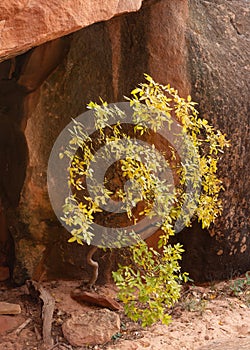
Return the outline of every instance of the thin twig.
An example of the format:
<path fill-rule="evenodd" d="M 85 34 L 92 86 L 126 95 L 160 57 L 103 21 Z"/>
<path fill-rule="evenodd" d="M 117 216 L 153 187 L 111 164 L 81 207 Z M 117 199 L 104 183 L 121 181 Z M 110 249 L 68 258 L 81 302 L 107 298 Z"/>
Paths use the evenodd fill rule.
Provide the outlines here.
<path fill-rule="evenodd" d="M 37 339 L 39 342 L 42 338 L 42 337 L 37 327 L 36 326 L 35 324 L 34 327 L 34 331 Z"/>
<path fill-rule="evenodd" d="M 33 320 L 30 318 L 29 318 L 24 322 L 16 329 L 15 334 L 18 335 L 22 332 L 21 331 Z"/>
<path fill-rule="evenodd" d="M 46 350 L 52 350 L 59 346 L 61 346 L 61 345 L 70 350 L 74 349 L 71 347 L 71 346 L 61 342 L 59 342 L 57 343 L 48 349 Z"/>
<path fill-rule="evenodd" d="M 57 343 L 48 349 L 48 350 L 52 350 L 59 346 L 61 343 L 57 342 L 59 343 Z"/>

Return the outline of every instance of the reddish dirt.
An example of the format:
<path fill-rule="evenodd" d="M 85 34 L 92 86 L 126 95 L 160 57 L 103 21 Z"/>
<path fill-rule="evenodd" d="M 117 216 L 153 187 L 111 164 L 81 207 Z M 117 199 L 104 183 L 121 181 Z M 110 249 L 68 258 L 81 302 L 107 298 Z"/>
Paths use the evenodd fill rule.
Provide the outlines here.
<path fill-rule="evenodd" d="M 57 281 L 42 283 L 43 287 L 47 289 L 55 299 L 56 303 L 52 330 L 52 334 L 55 344 L 54 349 L 59 349 L 83 350 L 87 349 L 100 350 L 138 350 L 142 349 L 155 350 L 202 350 L 206 349 L 234 350 L 250 348 L 250 280 L 245 278 L 204 286 L 184 286 L 183 294 L 178 304 L 170 311 L 173 319 L 171 324 L 167 327 L 159 324 L 144 329 L 138 324 L 132 322 L 124 316 L 123 311 L 118 311 L 121 318 L 121 330 L 109 343 L 102 345 L 79 347 L 72 347 L 62 336 L 61 325 L 73 313 L 80 312 L 97 307 L 84 304 L 80 304 L 70 297 L 70 293 L 79 286 L 80 281 Z M 22 314 L 15 316 L 0 316 L 0 350 L 50 350 L 43 347 L 41 338 L 42 330 L 41 310 L 42 304 L 35 296 L 30 296 L 26 286 L 13 288 L 2 282 L 0 286 L 0 301 L 21 304 Z M 97 291 L 111 297 L 116 298 L 116 288 L 110 284 L 102 287 L 98 287 Z M 27 319 L 31 320 L 23 330 L 17 331 L 19 326 L 23 324 Z"/>

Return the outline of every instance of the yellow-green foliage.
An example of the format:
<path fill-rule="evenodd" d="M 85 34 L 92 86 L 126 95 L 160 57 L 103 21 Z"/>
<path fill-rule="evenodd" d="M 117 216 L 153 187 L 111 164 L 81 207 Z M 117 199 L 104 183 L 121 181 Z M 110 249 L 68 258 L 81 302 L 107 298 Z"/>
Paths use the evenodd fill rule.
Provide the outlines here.
<path fill-rule="evenodd" d="M 141 321 L 142 326 L 151 325 L 160 320 L 163 324 L 167 324 L 172 320 L 167 310 L 180 298 L 181 281 L 187 281 L 187 274 L 180 274 L 180 267 L 178 262 L 181 258 L 181 253 L 184 251 L 180 244 L 164 246 L 161 253 L 157 252 L 153 248 L 149 248 L 144 241 L 140 241 L 137 245 L 130 247 L 131 259 L 131 264 L 127 266 L 120 266 L 117 272 L 113 272 L 113 277 L 119 289 L 118 297 L 123 301 L 125 313 L 134 321 Z"/>
<path fill-rule="evenodd" d="M 159 320 L 166 324 L 171 320 L 166 310 L 178 300 L 180 293 L 180 282 L 188 276 L 181 274 L 178 262 L 181 258 L 182 249 L 180 245 L 170 246 L 168 242 L 169 236 L 175 234 L 174 227 L 175 222 L 180 214 L 183 203 L 189 199 L 185 189 L 185 185 L 191 175 L 195 184 L 195 177 L 201 181 L 201 190 L 196 195 L 197 208 L 195 214 L 204 228 L 209 226 L 221 212 L 222 207 L 219 195 L 223 185 L 217 176 L 217 164 L 225 146 L 229 146 L 223 134 L 209 125 L 208 121 L 200 117 L 190 96 L 185 99 L 180 97 L 177 90 L 154 82 L 150 76 L 146 75 L 146 83 L 141 84 L 131 93 L 130 104 L 133 109 L 134 132 L 143 135 L 151 130 L 156 133 L 162 128 L 167 126 L 170 131 L 174 119 L 181 127 L 181 133 L 191 140 L 195 156 L 190 149 L 187 155 L 187 162 L 182 160 L 181 164 L 177 163 L 175 171 L 179 178 L 179 183 L 174 190 L 167 182 L 154 174 L 162 172 L 162 159 L 155 154 L 153 158 L 148 156 L 149 150 L 143 145 L 135 146 L 129 135 L 125 134 L 121 126 L 124 112 L 103 102 L 99 105 L 93 102 L 87 106 L 95 111 L 95 126 L 98 131 L 99 145 L 109 144 L 111 152 L 116 154 L 116 160 L 122 154 L 121 164 L 122 176 L 132 181 L 130 188 L 113 191 L 96 183 L 94 187 L 95 199 L 85 196 L 82 201 L 77 198 L 76 193 L 85 189 L 83 178 L 90 177 L 94 182 L 94 175 L 89 164 L 95 161 L 95 152 L 94 141 L 85 131 L 81 123 L 75 122 L 70 143 L 64 153 L 70 158 L 69 175 L 69 185 L 75 189 L 75 194 L 65 199 L 63 220 L 72 228 L 70 242 L 74 242 L 91 244 L 93 233 L 91 228 L 97 212 L 103 212 L 98 205 L 108 202 L 110 196 L 119 198 L 128 217 L 136 223 L 138 217 L 134 216 L 130 208 L 136 206 L 138 202 L 144 201 L 143 209 L 138 216 L 157 216 L 161 218 L 160 227 L 162 231 L 158 244 L 161 249 L 161 254 L 149 247 L 139 237 L 135 238 L 136 244 L 129 247 L 131 263 L 127 266 L 121 266 L 113 275 L 115 281 L 120 290 L 119 297 L 124 302 L 127 315 L 136 321 L 141 320 L 143 325 L 149 325 Z M 190 225 L 190 213 L 186 212 L 183 218 L 186 225 Z M 166 161 L 169 165 L 176 157 L 174 150 L 171 157 Z M 122 140 L 124 142 L 117 147 L 113 141 Z M 102 156 L 108 158 L 109 154 L 105 151 Z M 115 121 L 111 124 L 109 120 L 110 116 Z M 193 165 L 193 172 L 187 171 Z M 117 115 L 122 120 L 117 122 Z"/>
<path fill-rule="evenodd" d="M 219 214 L 221 214 L 222 206 L 219 197 L 220 190 L 223 189 L 222 182 L 216 175 L 218 162 L 225 146 L 229 146 L 229 143 L 220 130 L 216 130 L 210 125 L 206 119 L 199 117 L 199 114 L 195 107 L 196 103 L 191 100 L 191 96 L 188 96 L 186 100 L 178 95 L 178 91 L 168 85 L 164 86 L 154 82 L 150 76 L 146 75 L 147 83 L 142 84 L 131 93 L 132 95 L 130 102 L 137 112 L 137 120 L 139 129 L 143 125 L 145 121 L 150 124 L 152 129 L 156 131 L 162 128 L 165 121 L 163 116 L 169 117 L 168 121 L 171 126 L 172 119 L 171 113 L 174 113 L 174 117 L 183 127 L 183 131 L 190 137 L 199 157 L 199 173 L 201 177 L 203 190 L 198 200 L 198 206 L 196 214 L 198 218 L 202 223 L 203 228 L 209 227 Z M 158 118 L 151 119 L 152 115 L 148 113 L 143 114 L 142 101 L 146 106 L 158 111 Z M 183 184 L 186 180 L 184 174 Z"/>

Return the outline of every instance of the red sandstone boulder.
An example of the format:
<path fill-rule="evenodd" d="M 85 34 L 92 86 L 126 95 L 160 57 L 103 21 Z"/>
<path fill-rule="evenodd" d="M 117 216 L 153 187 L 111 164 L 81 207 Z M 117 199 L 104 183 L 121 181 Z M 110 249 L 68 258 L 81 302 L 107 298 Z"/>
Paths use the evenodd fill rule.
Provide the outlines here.
<path fill-rule="evenodd" d="M 113 335 L 120 331 L 120 319 L 118 314 L 107 309 L 101 310 L 92 310 L 84 313 L 80 315 L 74 315 L 63 324 L 62 328 L 64 336 L 72 346 L 79 346 L 90 345 L 103 344 L 110 340 Z"/>
<path fill-rule="evenodd" d="M 6 0 L 2 0 L 0 6 L 0 58 L 5 59 L 23 52 L 35 46 L 78 30 L 93 23 L 109 19 L 121 13 L 138 11 L 142 3 L 142 0 L 87 0 L 83 1 L 79 0 L 67 0 L 63 1 L 49 0 L 35 0 L 30 2 L 25 0 L 12 1 Z"/>
<path fill-rule="evenodd" d="M 75 291 L 71 293 L 71 297 L 75 300 L 79 302 L 83 302 L 94 305 L 105 307 L 111 309 L 109 310 L 117 311 L 122 309 L 121 305 L 115 300 L 114 299 L 110 297 L 105 295 L 101 295 L 95 292 L 85 291 Z"/>

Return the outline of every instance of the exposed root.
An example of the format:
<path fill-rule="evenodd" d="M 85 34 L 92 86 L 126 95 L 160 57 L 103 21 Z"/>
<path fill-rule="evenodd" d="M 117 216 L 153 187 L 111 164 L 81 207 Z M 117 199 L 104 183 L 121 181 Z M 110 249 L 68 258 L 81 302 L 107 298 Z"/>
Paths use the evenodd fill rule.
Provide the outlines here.
<path fill-rule="evenodd" d="M 90 249 L 90 250 L 87 255 L 87 262 L 89 265 L 93 267 L 93 271 L 92 276 L 89 282 L 88 283 L 87 287 L 88 289 L 92 289 L 96 282 L 98 277 L 99 267 L 99 266 L 98 262 L 94 261 L 92 258 L 95 252 L 97 251 L 98 247 L 94 246 Z"/>

